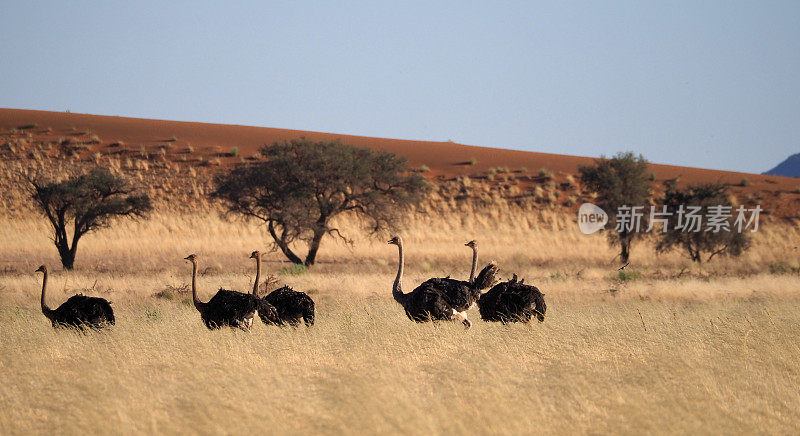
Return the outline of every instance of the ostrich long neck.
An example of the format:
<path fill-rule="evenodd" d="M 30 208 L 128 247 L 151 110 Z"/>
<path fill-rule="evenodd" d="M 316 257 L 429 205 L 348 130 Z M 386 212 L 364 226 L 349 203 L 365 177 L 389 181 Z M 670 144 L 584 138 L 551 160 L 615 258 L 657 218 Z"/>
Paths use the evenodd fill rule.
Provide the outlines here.
<path fill-rule="evenodd" d="M 41 308 L 43 313 L 47 318 L 51 318 L 52 311 L 47 305 L 45 300 L 46 290 L 46 286 L 48 278 L 48 273 L 45 269 L 43 272 L 43 281 L 41 297 Z"/>
<path fill-rule="evenodd" d="M 192 277 L 192 296 L 194 305 L 197 309 L 197 310 L 202 312 L 204 307 L 203 308 L 204 303 L 203 303 L 198 299 L 196 287 L 197 265 L 196 261 L 191 262 L 193 266 Z"/>
<path fill-rule="evenodd" d="M 402 290 L 402 278 L 404 271 L 404 255 L 402 242 L 401 240 L 398 244 L 399 256 L 399 263 L 397 275 L 393 285 L 392 293 L 394 298 L 398 303 L 403 304 L 405 301 L 405 295 Z"/>
<path fill-rule="evenodd" d="M 252 294 L 257 296 L 257 292 L 260 279 L 261 263 L 261 258 L 259 254 L 256 258 L 256 264 L 257 268 L 256 273 Z"/>
<path fill-rule="evenodd" d="M 473 252 L 472 263 L 470 275 L 469 279 L 469 283 L 474 283 L 475 279 L 475 275 L 477 267 L 478 259 L 478 251 L 477 247 L 473 246 L 472 248 Z"/>

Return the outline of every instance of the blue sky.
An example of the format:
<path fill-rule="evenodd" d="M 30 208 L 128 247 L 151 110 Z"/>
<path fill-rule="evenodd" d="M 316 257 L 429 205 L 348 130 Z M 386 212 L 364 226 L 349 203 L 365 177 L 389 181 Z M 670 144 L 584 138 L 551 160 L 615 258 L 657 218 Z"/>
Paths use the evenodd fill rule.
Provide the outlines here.
<path fill-rule="evenodd" d="M 590 156 L 633 150 L 658 163 L 753 172 L 766 171 L 800 148 L 800 2 L 675 1 L 671 2 L 294 2 L 38 2 L 5 0 L 0 8 L 0 107 L 21 108 L 287 128 L 406 139 L 451 140 L 466 144 Z"/>

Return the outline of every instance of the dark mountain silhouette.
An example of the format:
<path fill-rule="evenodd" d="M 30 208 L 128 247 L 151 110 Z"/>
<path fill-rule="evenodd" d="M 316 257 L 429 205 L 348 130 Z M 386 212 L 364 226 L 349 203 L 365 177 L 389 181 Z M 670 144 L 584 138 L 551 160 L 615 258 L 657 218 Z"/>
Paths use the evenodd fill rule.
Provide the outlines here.
<path fill-rule="evenodd" d="M 772 169 L 763 173 L 765 175 L 772 175 L 792 177 L 800 177 L 800 152 L 789 157 L 781 163 Z"/>

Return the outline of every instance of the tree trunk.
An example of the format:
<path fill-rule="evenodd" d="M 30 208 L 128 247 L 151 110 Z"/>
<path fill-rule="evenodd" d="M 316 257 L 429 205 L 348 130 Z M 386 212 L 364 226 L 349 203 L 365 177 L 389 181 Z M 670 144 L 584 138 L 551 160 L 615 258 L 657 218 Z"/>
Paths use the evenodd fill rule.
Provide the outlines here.
<path fill-rule="evenodd" d="M 268 230 L 271 236 L 281 251 L 287 258 L 291 262 L 297 264 L 303 264 L 302 259 L 298 256 L 291 250 L 286 242 L 279 237 L 276 232 L 272 221 L 270 221 L 268 225 Z"/>
<path fill-rule="evenodd" d="M 77 246 L 75 244 L 72 248 L 68 248 L 66 244 L 57 244 L 57 248 L 61 259 L 62 265 L 66 270 L 71 270 L 74 268 L 74 264 L 76 253 Z"/>
<path fill-rule="evenodd" d="M 629 261 L 630 252 L 631 238 L 628 234 L 620 234 L 621 253 L 620 254 L 622 264 L 627 264 Z"/>
<path fill-rule="evenodd" d="M 315 232 L 311 242 L 310 241 L 309 250 L 305 262 L 305 266 L 310 267 L 315 263 L 315 259 L 322 239 L 325 234 L 325 230 L 317 230 Z"/>

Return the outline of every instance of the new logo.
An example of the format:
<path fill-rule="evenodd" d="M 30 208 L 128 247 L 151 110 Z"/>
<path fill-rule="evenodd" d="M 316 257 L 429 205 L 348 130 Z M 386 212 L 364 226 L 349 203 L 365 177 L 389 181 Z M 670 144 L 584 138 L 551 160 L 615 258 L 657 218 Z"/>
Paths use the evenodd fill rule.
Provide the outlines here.
<path fill-rule="evenodd" d="M 585 203 L 580 206 L 578 213 L 578 222 L 580 230 L 583 234 L 591 234 L 603 228 L 608 222 L 608 215 L 602 208 L 590 203 Z"/>

